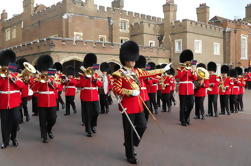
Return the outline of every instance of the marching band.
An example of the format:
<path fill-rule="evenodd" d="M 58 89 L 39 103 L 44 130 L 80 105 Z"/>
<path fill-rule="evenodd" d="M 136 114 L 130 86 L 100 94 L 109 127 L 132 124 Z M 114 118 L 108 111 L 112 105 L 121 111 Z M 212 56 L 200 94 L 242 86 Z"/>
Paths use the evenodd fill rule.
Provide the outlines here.
<path fill-rule="evenodd" d="M 92 53 L 85 54 L 81 71 L 78 75 L 72 65 L 66 69 L 66 73 L 62 73 L 64 67 L 59 62 L 53 63 L 52 57 L 48 55 L 41 55 L 37 60 L 35 66 L 32 66 L 24 57 L 16 61 L 16 54 L 11 50 L 5 50 L 0 53 L 0 110 L 2 139 L 3 143 L 1 147 L 3 149 L 8 147 L 11 140 L 14 147 L 18 146 L 17 133 L 20 124 L 24 122 L 23 116 L 29 121 L 30 117 L 27 105 L 28 101 L 32 99 L 32 108 L 33 116 L 39 116 L 39 121 L 42 143 L 48 143 L 48 138 L 54 139 L 53 126 L 55 125 L 60 103 L 65 111 L 65 116 L 70 116 L 72 106 L 73 113 L 77 113 L 77 109 L 75 103 L 75 97 L 78 89 L 80 90 L 81 112 L 82 124 L 85 128 L 86 136 L 91 138 L 97 132 L 98 116 L 109 112 L 109 106 L 112 102 L 111 100 L 116 98 L 118 103 L 118 109 L 122 115 L 122 120 L 124 135 L 124 142 L 125 154 L 128 162 L 132 164 L 137 164 L 136 153 L 134 148 L 138 146 L 146 129 L 149 118 L 156 119 L 154 114 L 159 114 L 158 107 L 162 107 L 162 112 L 171 112 L 173 103 L 176 104 L 174 96 L 176 91 L 178 93 L 180 102 L 180 125 L 185 126 L 190 125 L 190 115 L 195 103 L 195 119 L 205 119 L 204 99 L 208 94 L 208 116 L 213 116 L 218 117 L 218 94 L 220 97 L 220 115 L 235 113 L 245 110 L 243 102 L 243 95 L 245 92 L 245 87 L 251 90 L 251 68 L 245 69 L 245 74 L 240 67 L 232 68 L 226 65 L 221 66 L 221 75 L 216 74 L 217 66 L 215 62 L 209 62 L 207 65 L 202 63 L 197 64 L 196 69 L 192 63 L 193 59 L 193 52 L 190 50 L 184 50 L 180 56 L 180 67 L 175 69 L 171 67 L 171 63 L 158 65 L 152 62 L 147 63 L 146 59 L 143 55 L 139 55 L 139 48 L 136 42 L 128 41 L 121 46 L 119 56 L 121 66 L 112 72 L 109 64 L 105 62 L 100 65 L 100 70 L 103 74 L 98 74 L 97 56 Z M 64 92 L 66 104 L 61 97 L 63 91 Z"/>

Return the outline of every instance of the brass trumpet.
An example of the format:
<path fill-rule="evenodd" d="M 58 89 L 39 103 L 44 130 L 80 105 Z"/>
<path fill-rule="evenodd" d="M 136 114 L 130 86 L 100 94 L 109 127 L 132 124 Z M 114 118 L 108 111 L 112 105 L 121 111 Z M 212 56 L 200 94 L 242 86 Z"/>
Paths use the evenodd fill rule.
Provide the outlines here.
<path fill-rule="evenodd" d="M 1 66 L 0 67 L 0 76 L 4 78 L 5 77 L 7 77 L 8 73 L 9 73 L 8 68 L 9 67 Z"/>
<path fill-rule="evenodd" d="M 209 72 L 205 69 L 201 67 L 198 67 L 196 70 L 196 71 L 198 78 L 197 79 L 194 83 L 195 87 L 195 89 L 198 89 L 203 85 L 201 84 L 202 80 L 209 79 Z"/>
<path fill-rule="evenodd" d="M 25 68 L 24 69 L 21 73 L 20 75 L 19 73 L 17 77 L 21 78 L 23 82 L 27 83 L 28 82 L 31 75 L 36 73 L 36 71 L 35 67 L 30 64 L 31 63 L 25 62 L 23 64 Z"/>
<path fill-rule="evenodd" d="M 84 66 L 81 66 L 80 69 L 83 73 L 79 73 L 79 75 L 88 77 L 89 78 L 93 76 L 95 72 L 92 68 L 92 67 L 85 68 Z"/>

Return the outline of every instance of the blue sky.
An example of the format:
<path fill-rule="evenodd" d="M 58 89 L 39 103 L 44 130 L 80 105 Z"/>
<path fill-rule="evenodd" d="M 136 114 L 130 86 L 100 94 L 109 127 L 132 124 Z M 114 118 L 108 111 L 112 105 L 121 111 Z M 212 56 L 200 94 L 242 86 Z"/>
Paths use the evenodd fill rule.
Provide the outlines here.
<path fill-rule="evenodd" d="M 189 19 L 196 20 L 196 7 L 198 7 L 200 3 L 207 3 L 208 6 L 210 6 L 210 18 L 216 15 L 224 17 L 231 19 L 237 18 L 241 18 L 245 17 L 245 6 L 251 2 L 251 0 L 175 0 L 175 2 L 178 6 L 177 17 L 178 20 L 185 19 Z M 134 11 L 139 13 L 143 13 L 149 15 L 163 17 L 162 6 L 167 0 L 124 0 L 125 4 L 125 10 Z M 0 11 L 6 8 L 10 18 L 14 14 L 18 14 L 22 12 L 22 0 L 9 0 L 5 1 L 1 0 Z M 42 4 L 49 6 L 63 0 L 35 0 L 35 3 Z M 110 6 L 112 0 L 95 0 L 95 3 L 99 5 Z"/>

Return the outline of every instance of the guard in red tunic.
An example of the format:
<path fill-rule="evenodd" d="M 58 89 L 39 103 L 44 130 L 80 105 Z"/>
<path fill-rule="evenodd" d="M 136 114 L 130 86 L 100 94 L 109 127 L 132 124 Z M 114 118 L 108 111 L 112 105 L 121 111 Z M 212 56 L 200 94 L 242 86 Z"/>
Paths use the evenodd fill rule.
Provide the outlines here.
<path fill-rule="evenodd" d="M 57 93 L 57 108 L 59 112 L 59 104 L 61 104 L 62 105 L 62 109 L 65 109 L 65 104 L 61 96 L 63 89 L 63 85 L 61 81 L 61 77 L 63 76 L 62 69 L 63 71 L 63 67 L 61 63 L 57 62 L 53 65 L 53 68 L 57 70 L 57 73 L 55 75 L 55 83 L 56 83 L 58 88 L 57 91 L 58 95 Z"/>
<path fill-rule="evenodd" d="M 229 99 L 231 92 L 231 88 L 230 83 L 231 81 L 229 75 L 228 77 L 229 71 L 229 67 L 227 65 L 223 65 L 221 68 L 221 74 L 219 87 L 220 101 L 221 109 L 221 113 L 219 114 L 224 115 L 227 113 L 229 115 L 230 115 L 229 104 Z"/>
<path fill-rule="evenodd" d="M 249 67 L 247 71 L 246 79 L 247 79 L 248 88 L 250 91 L 251 87 L 251 67 Z"/>
<path fill-rule="evenodd" d="M 170 104 L 170 107 L 171 105 L 170 110 L 170 112 L 172 108 L 172 104 L 176 105 L 176 101 L 174 97 L 174 93 L 176 85 L 176 80 L 174 76 L 175 76 L 175 72 L 174 68 L 171 68 L 168 72 L 169 76 L 171 77 L 170 80 L 170 87 L 171 85 L 170 90 L 170 102 L 169 100 Z"/>
<path fill-rule="evenodd" d="M 209 78 L 204 78 L 198 77 L 195 83 L 194 95 L 195 97 L 195 119 L 205 119 L 204 114 L 204 103 L 205 97 L 207 93 L 208 92 L 206 92 L 209 85 Z M 202 63 L 201 63 L 197 65 L 197 68 L 202 68 L 206 70 L 206 65 Z"/>
<path fill-rule="evenodd" d="M 182 126 L 185 126 L 190 125 L 190 114 L 193 108 L 194 102 L 194 87 L 193 80 L 194 82 L 197 78 L 196 72 L 192 69 L 191 64 L 191 62 L 193 58 L 193 52 L 190 50 L 185 50 L 181 53 L 180 58 L 180 63 L 182 63 L 182 65 L 181 67 L 177 69 L 177 73 L 176 77 L 175 77 L 179 85 L 179 89 L 180 107 L 180 121 Z"/>
<path fill-rule="evenodd" d="M 161 100 L 162 96 L 161 91 L 162 90 L 160 82 L 162 76 L 161 75 L 157 77 L 159 81 L 158 81 L 157 85 L 158 83 L 157 94 L 157 106 L 160 107 L 161 107 Z M 156 65 L 156 69 L 161 69 L 161 65 Z"/>
<path fill-rule="evenodd" d="M 238 80 L 239 85 L 239 89 L 238 102 L 239 109 L 237 110 L 241 111 L 244 111 L 243 98 L 243 94 L 245 93 L 245 89 L 246 83 L 245 78 L 243 76 L 243 69 L 239 67 L 236 67 L 236 69 L 238 76 L 237 80 Z"/>
<path fill-rule="evenodd" d="M 159 80 L 154 76 L 154 77 L 147 78 L 150 80 L 148 81 L 152 83 L 148 84 L 147 89 L 150 100 L 150 108 L 152 111 L 153 113 L 153 110 L 155 114 L 158 114 L 158 108 L 157 103 L 156 99 L 157 101 L 157 96 L 158 84 Z M 152 70 L 156 69 L 156 67 L 155 63 L 151 62 L 149 62 L 148 65 L 150 66 L 150 70 Z"/>
<path fill-rule="evenodd" d="M 217 69 L 217 66 L 215 62 L 209 62 L 207 66 L 207 68 L 210 74 L 209 80 L 208 97 L 208 114 L 209 116 L 213 116 L 213 113 L 215 117 L 218 117 L 218 108 L 217 108 L 219 89 L 220 78 L 219 77 L 216 73 Z"/>
<path fill-rule="evenodd" d="M 171 85 L 171 79 L 170 74 L 169 76 L 167 72 L 163 74 L 162 75 L 161 82 L 161 86 L 162 102 L 163 100 L 162 107 L 162 112 L 167 112 L 167 108 L 168 108 L 168 112 L 170 112 L 171 105 L 170 100 L 171 95 L 170 97 L 171 90 L 170 92 L 172 86 Z"/>
<path fill-rule="evenodd" d="M 39 81 L 36 86 L 37 86 L 38 96 L 38 110 L 39 116 L 40 128 L 42 140 L 43 143 L 48 143 L 47 134 L 51 140 L 52 138 L 53 140 L 54 136 L 52 132 L 52 129 L 56 122 L 57 114 L 56 115 L 57 107 L 57 100 L 56 102 L 57 95 L 55 92 L 56 88 L 57 90 L 57 85 L 53 80 L 53 78 L 48 76 L 48 69 L 52 67 L 53 63 L 53 62 L 52 58 L 48 55 L 43 55 L 38 58 L 38 59 L 36 63 L 36 66 L 38 70 L 42 73 L 40 76 Z"/>
<path fill-rule="evenodd" d="M 146 128 L 146 124 L 147 124 L 144 113 L 144 107 L 143 100 L 140 94 L 141 92 L 141 88 L 140 79 L 155 75 L 160 74 L 171 68 L 169 64 L 165 69 L 161 69 L 152 71 L 145 71 L 134 67 L 135 63 L 138 59 L 139 55 L 139 47 L 135 42 L 131 41 L 127 41 L 121 46 L 120 51 L 120 55 L 119 55 L 123 68 L 113 73 L 114 81 L 113 90 L 114 94 L 120 97 L 121 101 L 119 107 L 120 111 L 125 111 L 122 116 L 124 133 L 124 143 L 126 156 L 128 162 L 132 164 L 136 164 L 137 160 L 134 151 L 134 146 L 138 146 L 140 142 L 133 130 L 132 125 L 135 126 L 135 130 L 136 130 L 140 138 L 142 137 Z M 125 115 L 128 114 L 128 117 Z M 131 125 L 130 120 L 132 123 Z"/>
<path fill-rule="evenodd" d="M 231 81 L 230 83 L 231 87 L 230 103 L 230 109 L 231 113 L 237 113 L 239 108 L 238 105 L 238 97 L 240 88 L 239 87 L 240 82 L 238 81 L 237 76 L 238 78 L 237 71 L 235 69 L 231 69 L 229 73 L 230 73 Z"/>
<path fill-rule="evenodd" d="M 11 50 L 6 50 L 0 53 L 0 100 L 1 98 L 0 106 L 1 128 L 2 135 L 2 139 L 3 143 L 1 147 L 3 149 L 9 146 L 9 141 L 11 140 L 13 144 L 13 146 L 18 146 L 18 142 L 16 138 L 17 134 L 17 133 L 18 124 L 20 120 L 20 116 L 21 94 L 21 89 L 22 89 L 24 85 L 20 78 L 18 78 L 16 73 L 13 73 L 15 69 L 14 68 L 14 64 L 13 66 L 8 68 L 9 63 L 16 63 L 16 57 L 15 53 Z"/>
<path fill-rule="evenodd" d="M 38 114 L 38 108 L 37 104 L 38 90 L 37 91 L 38 77 L 40 76 L 35 76 L 38 74 L 34 74 L 30 79 L 30 87 L 33 92 L 32 101 L 32 112 L 33 112 L 32 116 L 37 116 Z"/>
<path fill-rule="evenodd" d="M 100 65 L 100 69 L 102 73 L 101 77 L 102 81 L 102 87 L 99 88 L 100 102 L 101 110 L 101 114 L 108 113 L 109 111 L 109 96 L 111 88 L 111 82 L 109 78 L 108 73 L 110 70 L 109 64 L 105 62 L 104 62 Z"/>
<path fill-rule="evenodd" d="M 81 91 L 80 97 L 81 101 L 82 113 L 82 121 L 85 125 L 85 130 L 87 134 L 88 137 L 92 137 L 92 135 L 96 133 L 97 119 L 100 112 L 99 99 L 98 88 L 102 86 L 101 78 L 98 75 L 93 68 L 93 65 L 97 63 L 97 59 L 96 55 L 92 53 L 89 53 L 84 57 L 83 66 L 85 69 L 85 71 L 81 77 L 80 75 L 80 80 L 78 86 L 78 87 L 82 88 Z"/>
<path fill-rule="evenodd" d="M 30 116 L 29 116 L 27 104 L 28 102 L 28 96 L 30 80 L 30 75 L 26 74 L 27 75 L 22 75 L 22 81 L 24 82 L 24 86 L 21 91 L 22 101 L 22 103 L 20 109 L 21 117 L 20 122 L 23 123 L 23 114 L 26 118 L 27 123 L 30 119 Z M 19 73 L 23 73 L 22 72 L 25 68 L 23 64 L 25 62 L 29 62 L 24 58 L 22 58 L 16 61 L 18 70 Z"/>
<path fill-rule="evenodd" d="M 68 67 L 66 71 L 67 78 L 66 76 L 62 76 L 62 83 L 64 86 L 66 106 L 66 113 L 63 115 L 67 116 L 70 115 L 70 107 L 72 107 L 74 113 L 77 113 L 75 102 L 76 89 L 77 81 L 74 77 L 74 68 L 72 67 Z"/>

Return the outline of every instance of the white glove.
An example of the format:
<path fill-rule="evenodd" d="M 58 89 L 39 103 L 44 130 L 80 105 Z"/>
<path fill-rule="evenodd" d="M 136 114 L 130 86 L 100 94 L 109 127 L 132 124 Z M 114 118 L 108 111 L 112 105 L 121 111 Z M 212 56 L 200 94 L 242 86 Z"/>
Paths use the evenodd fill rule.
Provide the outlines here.
<path fill-rule="evenodd" d="M 138 90 L 133 90 L 132 92 L 132 96 L 138 96 L 140 93 L 140 91 Z"/>
<path fill-rule="evenodd" d="M 166 65 L 163 69 L 166 71 L 170 70 L 171 68 L 172 63 L 170 63 Z"/>

